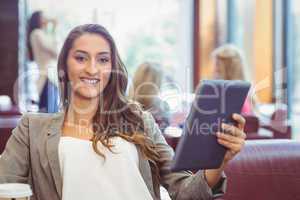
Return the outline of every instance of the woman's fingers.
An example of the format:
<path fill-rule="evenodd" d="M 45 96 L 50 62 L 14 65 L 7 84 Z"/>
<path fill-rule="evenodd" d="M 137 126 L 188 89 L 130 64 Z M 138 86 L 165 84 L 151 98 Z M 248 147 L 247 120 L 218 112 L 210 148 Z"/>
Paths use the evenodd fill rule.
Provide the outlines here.
<path fill-rule="evenodd" d="M 234 143 L 230 141 L 220 138 L 218 138 L 218 142 L 225 147 L 229 149 L 228 150 L 234 154 L 236 154 L 241 151 L 244 145 L 244 141 L 243 141 L 239 143 Z"/>
<path fill-rule="evenodd" d="M 218 139 L 221 139 L 229 142 L 238 144 L 243 142 L 244 140 L 243 138 L 239 137 L 238 137 L 224 133 L 218 132 L 217 135 Z"/>
<path fill-rule="evenodd" d="M 223 132 L 219 132 L 217 133 L 217 137 L 218 143 L 222 145 L 228 149 L 228 150 L 225 156 L 224 161 L 226 162 L 232 159 L 235 155 L 241 151 L 245 144 L 245 141 L 246 135 L 244 132 L 245 120 L 242 116 L 238 114 L 233 114 L 233 119 L 238 123 L 237 126 L 235 126 L 223 123 L 222 128 Z"/>
<path fill-rule="evenodd" d="M 237 135 L 230 135 L 225 133 L 219 132 L 217 133 L 218 141 L 220 144 L 224 146 L 234 155 L 241 151 L 245 144 L 245 139 L 243 135 L 244 135 L 244 133 L 238 129 L 239 130 L 239 134 Z"/>
<path fill-rule="evenodd" d="M 235 121 L 237 121 L 238 124 L 238 128 L 242 130 L 244 130 L 245 125 L 246 121 L 244 117 L 239 114 L 234 113 L 233 116 L 232 116 Z"/>
<path fill-rule="evenodd" d="M 223 123 L 222 126 L 222 130 L 223 128 L 224 132 L 236 137 L 245 139 L 246 138 L 246 134 L 243 131 L 243 130 L 234 126 L 226 124 Z"/>

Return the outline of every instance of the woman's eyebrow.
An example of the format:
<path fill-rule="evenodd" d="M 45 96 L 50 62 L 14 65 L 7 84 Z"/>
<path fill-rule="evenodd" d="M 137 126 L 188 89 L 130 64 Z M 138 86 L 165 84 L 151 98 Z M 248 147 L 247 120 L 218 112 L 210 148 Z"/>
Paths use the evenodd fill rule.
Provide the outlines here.
<path fill-rule="evenodd" d="M 102 51 L 104 52 L 100 52 L 96 55 L 107 55 L 105 54 L 110 55 L 110 52 L 106 51 Z"/>
<path fill-rule="evenodd" d="M 81 50 L 75 50 L 74 54 L 75 53 L 82 53 L 88 55 L 88 52 Z"/>
<path fill-rule="evenodd" d="M 103 51 L 96 54 L 99 55 L 107 55 L 105 54 L 110 55 L 110 52 L 108 51 Z M 82 53 L 88 55 L 89 55 L 89 53 L 83 50 L 75 50 L 75 53 Z"/>

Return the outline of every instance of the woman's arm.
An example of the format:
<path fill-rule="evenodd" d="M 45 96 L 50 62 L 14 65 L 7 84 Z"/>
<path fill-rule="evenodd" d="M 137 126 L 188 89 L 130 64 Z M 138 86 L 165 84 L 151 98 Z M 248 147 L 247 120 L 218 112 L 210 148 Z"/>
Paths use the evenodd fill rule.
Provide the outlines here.
<path fill-rule="evenodd" d="M 29 136 L 28 138 L 29 127 L 28 116 L 23 116 L 18 125 L 12 132 L 12 134 L 7 142 L 6 147 L 0 158 L 0 183 L 27 183 L 28 179 L 29 169 Z"/>
<path fill-rule="evenodd" d="M 161 161 L 160 166 L 160 181 L 163 186 L 167 189 L 172 199 L 185 200 L 185 199 L 194 200 L 206 200 L 213 199 L 214 196 L 218 196 L 224 193 L 226 182 L 224 175 L 222 173 L 219 179 L 221 181 L 215 187 L 211 188 L 208 184 L 205 174 L 203 170 L 199 170 L 195 175 L 187 171 L 175 172 L 175 173 L 171 171 L 171 166 L 174 153 L 173 149 L 167 144 L 165 140 L 153 118 L 150 113 L 145 113 L 145 124 L 147 131 L 149 135 L 153 140 L 156 146 L 156 149 L 160 156 Z"/>

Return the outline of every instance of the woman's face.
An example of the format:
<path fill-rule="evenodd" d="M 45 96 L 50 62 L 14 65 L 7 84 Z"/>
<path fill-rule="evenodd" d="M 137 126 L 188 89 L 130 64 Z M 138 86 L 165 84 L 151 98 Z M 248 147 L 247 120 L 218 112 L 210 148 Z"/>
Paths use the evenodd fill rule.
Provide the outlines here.
<path fill-rule="evenodd" d="M 217 61 L 214 61 L 213 64 L 213 77 L 216 79 L 224 79 L 225 74 L 225 70 L 224 66 Z"/>
<path fill-rule="evenodd" d="M 68 77 L 71 84 L 72 90 L 72 94 L 75 98 L 78 97 L 84 98 L 86 99 L 97 98 L 106 86 L 109 80 L 111 72 L 112 67 L 111 56 L 111 51 L 109 43 L 103 37 L 96 34 L 85 33 L 74 41 L 73 45 L 69 52 L 67 59 L 67 63 Z"/>

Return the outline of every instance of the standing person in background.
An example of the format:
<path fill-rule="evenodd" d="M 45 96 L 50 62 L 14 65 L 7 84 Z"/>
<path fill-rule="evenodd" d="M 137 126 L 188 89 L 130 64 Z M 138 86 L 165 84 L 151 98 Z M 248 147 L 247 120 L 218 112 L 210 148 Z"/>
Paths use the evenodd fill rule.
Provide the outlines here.
<path fill-rule="evenodd" d="M 56 20 L 52 19 L 51 20 L 44 17 L 42 11 L 35 11 L 31 16 L 28 23 L 28 32 L 27 36 L 28 56 L 30 61 L 35 61 L 38 66 L 39 72 L 39 77 L 37 83 L 37 88 L 40 99 L 39 100 L 39 110 L 43 112 L 56 112 L 58 108 L 53 105 L 49 108 L 49 103 L 55 104 L 58 94 L 58 90 L 54 80 L 49 79 L 49 68 L 57 65 L 57 49 L 56 45 L 55 34 Z M 50 22 L 53 26 L 53 33 L 47 33 L 46 28 Z"/>
<path fill-rule="evenodd" d="M 228 44 L 221 46 L 214 50 L 212 54 L 213 61 L 214 65 L 213 76 L 215 79 L 232 80 L 245 80 L 245 71 L 244 73 L 246 63 L 240 50 L 235 46 L 231 44 Z M 250 114 L 252 113 L 251 104 L 249 97 L 245 100 L 241 113 L 246 114 Z"/>
<path fill-rule="evenodd" d="M 129 97 L 133 100 L 139 102 L 145 110 L 149 111 L 153 116 L 156 122 L 159 126 L 161 131 L 164 132 L 165 128 L 169 126 L 170 110 L 169 105 L 164 101 L 160 99 L 159 95 L 161 87 L 163 76 L 163 71 L 160 65 L 156 63 L 145 62 L 139 66 L 137 70 L 134 75 L 131 87 L 129 91 Z"/>

